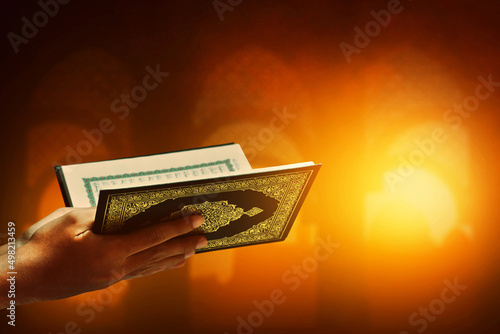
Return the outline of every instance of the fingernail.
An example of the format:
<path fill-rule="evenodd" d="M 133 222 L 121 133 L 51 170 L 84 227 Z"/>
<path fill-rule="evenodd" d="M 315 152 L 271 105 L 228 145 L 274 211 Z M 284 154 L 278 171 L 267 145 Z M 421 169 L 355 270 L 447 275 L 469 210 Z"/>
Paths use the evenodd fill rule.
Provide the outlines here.
<path fill-rule="evenodd" d="M 193 227 L 193 228 L 197 228 L 203 224 L 204 220 L 202 216 L 198 215 L 190 215 L 189 218 Z"/>
<path fill-rule="evenodd" d="M 207 244 L 208 243 L 206 238 L 202 238 L 204 239 L 199 240 L 196 246 L 196 249 L 198 249 L 206 246 Z"/>
<path fill-rule="evenodd" d="M 185 259 L 186 259 L 194 255 L 195 253 L 194 249 L 193 251 L 191 251 L 185 254 Z"/>

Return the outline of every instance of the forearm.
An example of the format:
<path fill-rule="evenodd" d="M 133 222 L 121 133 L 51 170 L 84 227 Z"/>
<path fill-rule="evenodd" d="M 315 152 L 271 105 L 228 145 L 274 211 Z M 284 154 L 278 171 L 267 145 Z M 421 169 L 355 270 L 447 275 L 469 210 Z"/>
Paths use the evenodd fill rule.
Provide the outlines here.
<path fill-rule="evenodd" d="M 3 255 L 7 253 L 8 249 L 8 244 L 3 244 L 5 245 L 1 245 L 0 248 L 0 255 Z"/>
<path fill-rule="evenodd" d="M 11 303 L 11 301 L 18 305 L 30 302 L 22 296 L 29 296 L 29 293 L 26 288 L 32 284 L 26 284 L 25 280 L 19 280 L 26 270 L 28 266 L 22 259 L 20 256 L 23 252 L 19 253 L 20 248 L 26 243 L 29 237 L 24 234 L 14 240 L 13 236 L 8 238 L 7 243 L 0 246 L 0 309 L 6 309 Z M 17 288 L 21 283 L 22 289 Z"/>
<path fill-rule="evenodd" d="M 16 290 L 15 285 L 15 281 L 16 275 L 10 274 L 8 260 L 8 255 L 6 253 L 0 256 L 0 309 L 6 309 L 10 304 L 10 300 L 15 300 L 15 294 Z"/>
<path fill-rule="evenodd" d="M 13 301 L 17 305 L 25 304 L 30 302 L 37 301 L 37 288 L 38 283 L 34 274 L 31 263 L 33 263 L 25 253 L 21 250 L 16 250 L 15 259 L 13 260 L 12 255 L 9 259 L 9 254 L 7 253 L 0 256 L 0 309 L 6 309 Z"/>
<path fill-rule="evenodd" d="M 183 218 L 164 223 L 146 227 L 128 234 L 103 236 L 92 233 L 91 228 L 94 222 L 95 208 L 74 210 L 66 213 L 62 210 L 58 210 L 32 226 L 16 240 L 11 242 L 0 256 L 0 309 L 8 307 L 14 300 L 15 305 L 66 298 L 90 291 L 105 288 L 123 279 L 147 276 L 163 270 L 177 268 L 185 264 L 185 259 L 195 253 L 195 249 L 206 246 L 207 241 L 205 237 L 196 235 L 183 238 L 176 238 L 182 235 L 186 235 L 203 224 L 203 217 L 193 215 L 187 220 Z"/>
<path fill-rule="evenodd" d="M 15 242 L 15 245 L 16 249 L 20 247 L 26 243 L 27 242 L 26 238 L 22 235 L 21 236 L 14 240 L 14 237 L 6 239 L 8 240 L 7 243 L 0 246 L 0 255 L 3 255 L 8 253 L 9 247 L 11 250 Z"/>
<path fill-rule="evenodd" d="M 10 273 L 15 272 L 16 266 L 15 260 L 16 246 L 14 236 L 13 236 L 8 238 L 8 243 L 0 247 L 0 309 L 6 308 L 10 305 L 10 301 L 15 297 L 15 274 Z M 10 227 L 9 230 L 10 233 Z"/>
<path fill-rule="evenodd" d="M 8 277 L 5 270 L 4 266 L 0 266 L 1 273 L 0 274 L 0 309 L 4 309 L 8 307 L 10 300 L 8 297 L 9 283 L 7 280 Z M 2 258 L 1 256 L 0 260 L 4 260 L 3 256 Z"/>

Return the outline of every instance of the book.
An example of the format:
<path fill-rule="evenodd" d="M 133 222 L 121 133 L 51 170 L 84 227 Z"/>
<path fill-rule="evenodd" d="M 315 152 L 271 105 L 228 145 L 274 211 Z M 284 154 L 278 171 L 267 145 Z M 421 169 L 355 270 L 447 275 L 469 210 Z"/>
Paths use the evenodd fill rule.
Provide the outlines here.
<path fill-rule="evenodd" d="M 147 225 L 171 220 L 193 214 L 201 214 L 206 221 L 192 233 L 204 234 L 209 242 L 205 247 L 198 249 L 196 253 L 285 240 L 321 165 L 309 162 L 273 167 L 252 169 L 239 144 L 230 143 L 222 145 L 144 156 L 54 167 L 66 206 L 85 207 L 98 206 L 93 227 L 93 233 L 106 234 L 126 233 Z"/>

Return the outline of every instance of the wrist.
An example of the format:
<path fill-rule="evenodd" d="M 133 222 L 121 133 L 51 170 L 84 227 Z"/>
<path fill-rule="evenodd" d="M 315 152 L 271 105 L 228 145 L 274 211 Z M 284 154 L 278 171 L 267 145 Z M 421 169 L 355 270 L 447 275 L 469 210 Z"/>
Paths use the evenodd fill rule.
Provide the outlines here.
<path fill-rule="evenodd" d="M 16 288 L 15 284 L 16 274 L 11 274 L 8 263 L 8 255 L 3 253 L 0 257 L 0 309 L 5 309 L 11 304 L 11 300 L 15 300 L 15 296 Z"/>
<path fill-rule="evenodd" d="M 30 259 L 28 246 L 24 246 L 24 247 L 16 249 L 14 263 L 12 267 L 11 259 L 9 259 L 8 254 L 4 254 L 0 255 L 0 309 L 6 308 L 12 303 L 19 305 L 37 301 L 40 299 L 36 293 L 37 279 L 36 270 L 34 268 L 34 263 L 32 259 Z"/>

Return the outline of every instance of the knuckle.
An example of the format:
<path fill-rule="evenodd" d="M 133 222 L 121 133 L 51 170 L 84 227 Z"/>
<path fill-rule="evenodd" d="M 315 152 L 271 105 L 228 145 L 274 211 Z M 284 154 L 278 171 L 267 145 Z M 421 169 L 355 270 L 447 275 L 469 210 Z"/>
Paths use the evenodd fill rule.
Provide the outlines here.
<path fill-rule="evenodd" d="M 189 250 L 189 242 L 188 242 L 185 240 L 179 240 L 179 242 L 176 249 L 176 253 L 180 254 L 184 254 L 188 252 Z"/>
<path fill-rule="evenodd" d="M 188 238 L 181 238 L 177 247 L 177 252 L 182 255 L 189 253 L 196 249 L 196 245 L 197 243 L 196 238 L 190 237 Z"/>
<path fill-rule="evenodd" d="M 191 226 L 189 223 L 189 219 L 187 222 L 184 218 L 180 218 L 174 225 L 174 231 L 176 235 L 181 235 L 186 233 L 190 231 L 191 230 Z"/>
<path fill-rule="evenodd" d="M 188 242 L 185 242 L 183 246 L 184 246 L 183 249 L 183 253 L 185 254 L 189 252 L 193 249 L 195 248 L 193 246 L 192 248 L 192 243 Z"/>
<path fill-rule="evenodd" d="M 66 214 L 72 211 L 73 211 L 73 209 L 68 207 L 61 207 L 54 211 L 62 215 Z"/>
<path fill-rule="evenodd" d="M 198 242 L 198 238 L 190 238 L 186 244 L 185 250 L 186 252 L 191 251 L 196 249 L 196 246 Z"/>
<path fill-rule="evenodd" d="M 67 222 L 73 223 L 77 222 L 79 217 L 78 218 L 78 213 L 75 212 L 75 210 L 71 210 L 73 211 L 69 211 L 64 215 Z"/>
<path fill-rule="evenodd" d="M 160 247 L 157 247 L 152 250 L 151 259 L 151 261 L 156 261 L 160 260 L 164 258 L 165 251 L 164 249 Z"/>
<path fill-rule="evenodd" d="M 149 234 L 148 239 L 149 243 L 152 244 L 158 244 L 164 241 L 165 237 L 165 234 L 159 229 L 155 229 Z"/>

